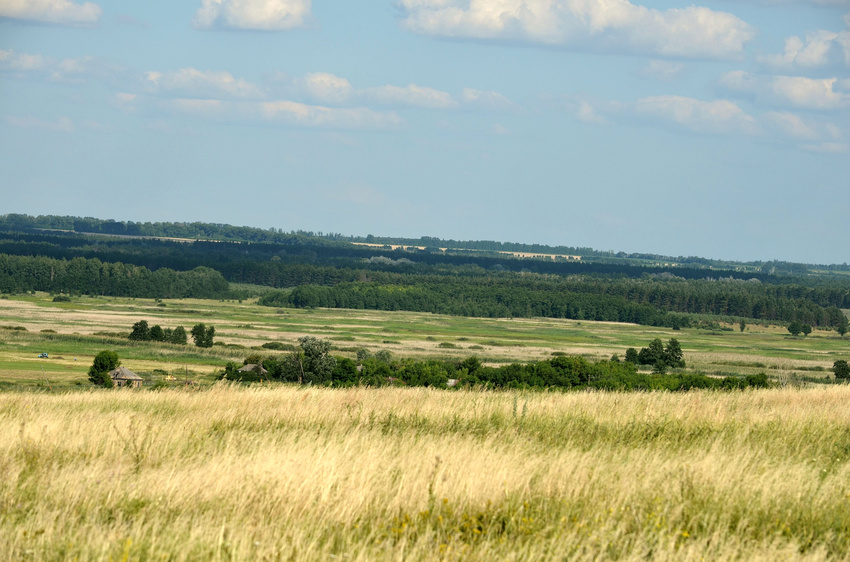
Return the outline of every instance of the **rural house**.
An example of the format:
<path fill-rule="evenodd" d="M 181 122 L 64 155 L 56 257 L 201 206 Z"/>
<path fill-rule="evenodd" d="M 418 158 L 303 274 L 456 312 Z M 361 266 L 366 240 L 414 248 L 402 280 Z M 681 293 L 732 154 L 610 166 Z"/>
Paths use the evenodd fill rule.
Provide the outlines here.
<path fill-rule="evenodd" d="M 256 373 L 260 375 L 267 375 L 268 371 L 260 364 L 247 364 L 237 370 L 237 372 L 243 373 L 246 372 L 252 372 Z"/>
<path fill-rule="evenodd" d="M 124 387 L 139 388 L 142 386 L 143 380 L 140 376 L 136 374 L 127 368 L 122 366 L 113 370 L 108 373 L 113 382 L 114 386 L 119 387 Z"/>

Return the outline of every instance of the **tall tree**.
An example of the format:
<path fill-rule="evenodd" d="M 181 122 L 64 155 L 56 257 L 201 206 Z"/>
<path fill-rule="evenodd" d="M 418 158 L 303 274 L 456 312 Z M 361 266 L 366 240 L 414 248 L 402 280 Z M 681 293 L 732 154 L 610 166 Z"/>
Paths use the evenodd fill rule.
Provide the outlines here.
<path fill-rule="evenodd" d="M 88 374 L 90 382 L 98 386 L 110 388 L 113 386 L 113 382 L 108 373 L 118 367 L 120 363 L 117 353 L 110 351 L 101 351 L 95 357 L 93 363 L 89 369 Z"/>
<path fill-rule="evenodd" d="M 133 324 L 132 330 L 128 338 L 128 339 L 136 341 L 147 341 L 151 339 L 150 334 L 150 330 L 147 320 L 141 320 Z"/>
<path fill-rule="evenodd" d="M 215 333 L 215 328 L 212 326 L 207 327 L 204 323 L 199 323 L 192 327 L 191 334 L 194 342 L 197 347 L 208 348 L 213 346 L 213 341 Z"/>

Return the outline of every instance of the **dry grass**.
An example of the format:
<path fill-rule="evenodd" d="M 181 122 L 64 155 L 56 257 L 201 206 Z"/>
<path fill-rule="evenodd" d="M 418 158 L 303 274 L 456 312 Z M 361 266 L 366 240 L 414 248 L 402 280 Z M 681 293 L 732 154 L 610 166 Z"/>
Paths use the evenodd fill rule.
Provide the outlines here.
<path fill-rule="evenodd" d="M 444 392 L 425 389 L 309 389 L 281 386 L 243 388 L 221 385 L 206 391 L 108 392 L 3 395 L 0 407 L 0 557 L 5 560 L 264 560 L 462 560 L 609 559 L 698 560 L 850 559 L 850 388 L 678 394 Z"/>

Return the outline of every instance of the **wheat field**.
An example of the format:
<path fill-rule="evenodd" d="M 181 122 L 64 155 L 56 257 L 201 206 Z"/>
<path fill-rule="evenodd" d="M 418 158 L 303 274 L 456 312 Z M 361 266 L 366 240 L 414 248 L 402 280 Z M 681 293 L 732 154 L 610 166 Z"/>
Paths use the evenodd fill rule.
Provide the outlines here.
<path fill-rule="evenodd" d="M 423 388 L 325 389 L 279 385 L 242 387 L 220 384 L 204 390 L 110 391 L 4 393 L 0 401 L 0 560 L 464 560 L 850 560 L 850 387 L 840 385 L 811 389 L 780 389 L 727 393 L 536 393 L 432 390 Z"/>

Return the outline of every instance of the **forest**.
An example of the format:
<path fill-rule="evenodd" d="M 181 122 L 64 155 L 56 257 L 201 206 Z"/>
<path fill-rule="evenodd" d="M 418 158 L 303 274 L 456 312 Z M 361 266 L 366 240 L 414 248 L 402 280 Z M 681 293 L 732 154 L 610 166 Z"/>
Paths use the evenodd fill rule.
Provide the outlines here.
<path fill-rule="evenodd" d="M 0 219 L 0 292 L 11 293 L 36 290 L 57 293 L 166 298 L 242 298 L 252 295 L 249 285 L 284 290 L 263 294 L 261 305 L 305 308 L 318 307 L 413 311 L 484 317 L 541 317 L 615 321 L 680 328 L 689 325 L 692 315 L 709 315 L 782 323 L 798 322 L 821 328 L 836 327 L 847 321 L 840 309 L 850 307 L 850 277 L 834 273 L 781 274 L 771 267 L 771 272 L 716 268 L 703 264 L 648 266 L 622 261 L 523 259 L 505 254 L 443 251 L 435 247 L 412 251 L 352 244 L 339 235 L 321 235 L 198 223 L 126 223 L 69 217 L 33 217 L 4 214 Z M 177 241 L 146 236 L 185 238 L 202 236 L 209 239 Z"/>

